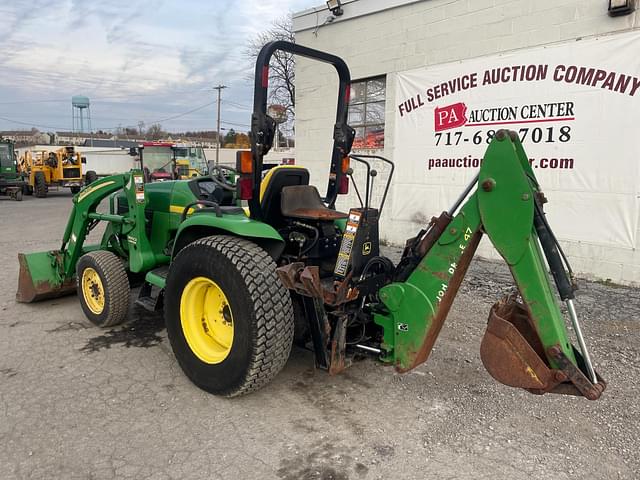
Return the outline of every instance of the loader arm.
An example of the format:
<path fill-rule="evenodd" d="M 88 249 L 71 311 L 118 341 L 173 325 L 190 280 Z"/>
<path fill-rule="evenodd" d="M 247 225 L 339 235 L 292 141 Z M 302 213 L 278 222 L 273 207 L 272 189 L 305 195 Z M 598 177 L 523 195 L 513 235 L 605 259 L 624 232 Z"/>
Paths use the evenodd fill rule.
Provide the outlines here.
<path fill-rule="evenodd" d="M 110 176 L 96 181 L 73 197 L 73 206 L 65 230 L 60 248 L 56 250 L 26 254 L 19 253 L 20 270 L 18 290 L 16 296 L 17 301 L 26 303 L 59 296 L 66 293 L 71 293 L 75 288 L 75 269 L 79 258 L 86 252 L 100 247 L 85 245 L 86 237 L 94 224 L 103 220 L 113 225 L 118 225 L 132 247 L 129 251 L 129 271 L 140 272 L 153 265 L 154 259 L 145 230 L 144 212 L 145 204 L 143 177 L 142 172 L 134 171 L 130 173 Z M 100 202 L 118 190 L 124 190 L 128 199 L 129 211 L 127 215 L 120 215 L 100 213 L 96 210 Z"/>
<path fill-rule="evenodd" d="M 475 193 L 469 188 L 456 206 L 433 221 L 429 230 L 416 237 L 406 250 L 398 270 L 397 280 L 380 289 L 379 297 L 384 306 L 374 316 L 375 322 L 384 328 L 383 350 L 386 354 L 385 360 L 394 363 L 399 371 L 409 371 L 428 358 L 483 234 L 487 235 L 510 269 L 522 301 L 512 298 L 494 305 L 481 348 L 481 357 L 489 373 L 500 382 L 536 393 L 554 392 L 571 393 L 594 399 L 600 397 L 605 385 L 592 368 L 581 335 L 577 338 L 582 349 L 582 356 L 570 343 L 563 315 L 548 273 L 545 258 L 551 267 L 562 300 L 572 300 L 573 288 L 560 262 L 557 252 L 546 237 L 541 244 L 538 233 L 545 222 L 541 208 L 543 196 L 518 138 L 513 132 L 499 131 L 487 150 L 479 173 Z"/>

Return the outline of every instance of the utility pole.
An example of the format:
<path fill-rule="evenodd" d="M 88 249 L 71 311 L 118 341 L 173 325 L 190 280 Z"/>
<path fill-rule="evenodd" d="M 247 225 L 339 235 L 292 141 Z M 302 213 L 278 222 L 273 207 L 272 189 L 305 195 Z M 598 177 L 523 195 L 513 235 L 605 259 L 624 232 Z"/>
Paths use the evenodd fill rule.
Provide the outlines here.
<path fill-rule="evenodd" d="M 221 90 L 228 87 L 224 85 L 220 84 L 216 87 L 213 88 L 218 91 L 217 96 L 217 132 L 216 155 L 216 160 L 215 162 L 216 166 L 219 165 L 219 150 L 221 145 L 220 136 L 220 121 L 221 99 Z"/>

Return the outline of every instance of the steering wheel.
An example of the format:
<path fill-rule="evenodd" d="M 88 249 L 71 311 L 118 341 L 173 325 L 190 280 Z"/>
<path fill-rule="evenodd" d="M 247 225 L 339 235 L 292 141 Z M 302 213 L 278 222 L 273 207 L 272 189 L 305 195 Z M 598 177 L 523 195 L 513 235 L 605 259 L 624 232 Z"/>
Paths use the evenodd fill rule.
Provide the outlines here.
<path fill-rule="evenodd" d="M 236 184 L 228 179 L 228 174 L 236 175 L 238 171 L 234 168 L 223 165 L 218 165 L 213 167 L 209 175 L 212 181 L 223 189 L 229 191 L 236 191 Z"/>

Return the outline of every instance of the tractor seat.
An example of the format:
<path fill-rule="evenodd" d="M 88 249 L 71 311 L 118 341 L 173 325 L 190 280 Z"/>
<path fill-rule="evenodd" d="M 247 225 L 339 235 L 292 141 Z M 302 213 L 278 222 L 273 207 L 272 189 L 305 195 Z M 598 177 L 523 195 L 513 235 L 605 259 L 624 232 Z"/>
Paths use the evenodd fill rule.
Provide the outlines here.
<path fill-rule="evenodd" d="M 281 211 L 283 216 L 293 218 L 311 220 L 322 220 L 331 221 L 348 218 L 348 214 L 331 209 L 326 207 L 321 198 L 315 186 L 310 185 L 284 186 L 281 195 Z"/>
<path fill-rule="evenodd" d="M 260 194 L 260 202 L 265 222 L 277 228 L 285 223 L 280 207 L 281 203 L 281 194 L 283 189 L 289 186 L 308 185 L 309 181 L 309 171 L 301 166 L 277 166 L 269 169 L 261 183 Z"/>

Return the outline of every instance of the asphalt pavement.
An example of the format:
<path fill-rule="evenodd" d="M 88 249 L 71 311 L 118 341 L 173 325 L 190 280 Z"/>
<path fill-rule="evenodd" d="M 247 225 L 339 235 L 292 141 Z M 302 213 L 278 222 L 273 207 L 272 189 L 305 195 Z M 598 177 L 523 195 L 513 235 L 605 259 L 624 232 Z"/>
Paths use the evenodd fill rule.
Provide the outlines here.
<path fill-rule="evenodd" d="M 597 369 L 609 384 L 599 401 L 555 395 L 538 396 L 497 384 L 483 368 L 478 352 L 490 306 L 512 287 L 507 268 L 497 262 L 474 261 L 429 361 L 404 376 L 370 358 L 355 363 L 345 373 L 334 377 L 314 369 L 312 353 L 296 348 L 282 373 L 262 391 L 240 398 L 226 399 L 209 395 L 192 385 L 178 367 L 166 337 L 162 317 L 132 306 L 128 324 L 103 331 L 87 322 L 75 296 L 32 304 L 15 303 L 18 270 L 17 253 L 58 248 L 71 204 L 71 194 L 54 191 L 46 200 L 27 197 L 21 202 L 0 199 L 0 479 L 207 479 L 343 480 L 376 479 L 523 479 L 551 478 L 640 479 L 640 401 L 640 291 L 631 288 L 581 281 L 577 305 Z M 399 250 L 390 248 L 386 253 L 396 257 Z"/>

